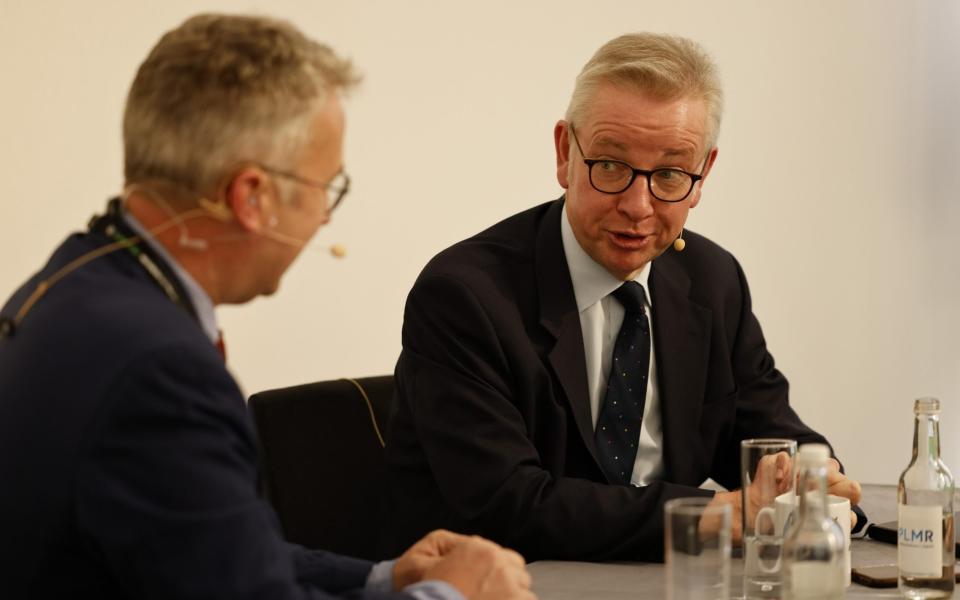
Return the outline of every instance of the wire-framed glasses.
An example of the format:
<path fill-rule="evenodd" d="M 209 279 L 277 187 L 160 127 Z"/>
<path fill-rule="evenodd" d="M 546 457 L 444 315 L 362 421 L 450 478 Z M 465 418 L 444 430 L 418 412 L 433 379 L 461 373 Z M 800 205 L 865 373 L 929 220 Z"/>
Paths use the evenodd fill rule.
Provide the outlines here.
<path fill-rule="evenodd" d="M 654 198 L 664 202 L 679 202 L 687 198 L 696 182 L 702 179 L 704 175 L 691 173 L 675 168 L 659 168 L 651 170 L 638 169 L 625 162 L 611 159 L 589 159 L 584 155 L 571 122 L 570 132 L 588 170 L 591 186 L 598 191 L 607 194 L 618 194 L 624 192 L 631 186 L 638 175 L 642 175 L 646 180 L 649 191 Z"/>
<path fill-rule="evenodd" d="M 303 177 L 292 172 L 282 170 L 263 165 L 258 165 L 265 171 L 274 175 L 285 178 L 300 184 L 320 189 L 324 189 L 332 194 L 332 199 L 328 204 L 327 212 L 332 213 L 341 203 L 348 192 L 350 187 L 350 178 L 342 169 L 335 174 L 333 178 L 328 182 L 319 182 Z"/>

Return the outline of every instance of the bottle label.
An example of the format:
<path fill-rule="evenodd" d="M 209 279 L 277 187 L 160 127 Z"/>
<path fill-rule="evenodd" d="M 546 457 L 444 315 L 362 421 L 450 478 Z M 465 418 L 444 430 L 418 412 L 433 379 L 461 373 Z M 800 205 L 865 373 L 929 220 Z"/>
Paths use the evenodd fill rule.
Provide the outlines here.
<path fill-rule="evenodd" d="M 941 506 L 912 506 L 900 504 L 898 523 L 898 564 L 900 572 L 915 577 L 941 577 L 943 572 L 943 512 Z"/>

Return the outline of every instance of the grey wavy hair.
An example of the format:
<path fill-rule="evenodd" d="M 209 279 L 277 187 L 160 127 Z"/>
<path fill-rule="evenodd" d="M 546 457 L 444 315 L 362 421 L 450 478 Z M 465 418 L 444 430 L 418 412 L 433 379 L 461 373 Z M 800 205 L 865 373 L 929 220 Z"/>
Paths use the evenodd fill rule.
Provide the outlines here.
<path fill-rule="evenodd" d="M 310 131 L 310 126 L 328 95 L 352 87 L 359 79 L 350 62 L 337 56 L 329 47 L 308 38 L 290 23 L 265 17 L 204 14 L 194 16 L 164 35 L 140 66 L 128 95 L 123 124 L 126 184 L 160 181 L 197 195 L 215 191 L 233 167 L 244 161 L 261 162 L 277 168 L 290 168 L 302 152 Z"/>

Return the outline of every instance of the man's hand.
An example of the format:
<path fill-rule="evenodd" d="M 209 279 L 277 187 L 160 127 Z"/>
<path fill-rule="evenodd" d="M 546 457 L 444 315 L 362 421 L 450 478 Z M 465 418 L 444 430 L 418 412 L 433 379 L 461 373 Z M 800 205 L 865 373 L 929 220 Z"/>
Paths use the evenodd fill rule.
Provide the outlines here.
<path fill-rule="evenodd" d="M 846 498 L 850 500 L 851 505 L 858 505 L 862 495 L 861 485 L 857 481 L 847 478 L 844 474 L 840 472 L 840 465 L 836 459 L 832 458 L 828 460 L 827 480 L 827 493 Z M 858 521 L 858 517 L 856 513 L 851 510 L 851 530 L 855 528 Z"/>
<path fill-rule="evenodd" d="M 442 530 L 437 530 L 429 534 L 413 546 L 398 559 L 394 569 L 394 583 L 398 590 L 408 585 L 424 580 L 442 580 L 452 585 L 470 600 L 536 600 L 530 589 L 531 579 L 523 559 L 519 554 L 477 536 L 466 536 Z"/>
<path fill-rule="evenodd" d="M 760 508 L 771 504 L 775 497 L 792 489 L 793 483 L 793 474 L 789 455 L 783 451 L 779 453 L 763 456 L 759 462 L 750 485 L 746 491 L 747 504 L 746 511 L 746 518 L 753 523 Z M 732 507 L 732 516 L 731 539 L 734 544 L 741 544 L 744 528 L 742 510 L 743 495 L 741 490 L 716 493 L 710 504 L 727 503 Z"/>
<path fill-rule="evenodd" d="M 410 547 L 406 552 L 397 559 L 393 572 L 394 586 L 398 591 L 409 585 L 416 583 L 424 579 L 424 574 L 457 546 L 470 538 L 466 536 L 443 530 L 435 530 Z"/>
<path fill-rule="evenodd" d="M 707 507 L 712 507 L 721 504 L 731 504 L 731 540 L 734 545 L 740 544 L 742 540 L 742 501 L 740 489 L 735 491 L 720 492 L 716 493 Z M 714 533 L 719 527 L 720 522 L 715 520 L 702 519 L 699 529 L 701 534 Z"/>
<path fill-rule="evenodd" d="M 711 501 L 708 505 L 709 508 L 722 504 L 729 504 L 731 507 L 731 540 L 733 544 L 739 544 L 742 538 L 742 533 L 741 494 L 739 490 L 734 491 L 720 492 L 716 493 Z M 701 535 L 707 535 L 716 533 L 720 528 L 722 521 L 718 518 L 709 519 L 711 518 L 704 517 L 700 522 L 698 530 Z"/>
<path fill-rule="evenodd" d="M 828 460 L 827 483 L 827 493 L 843 497 L 849 499 L 852 505 L 858 504 L 862 496 L 861 486 L 857 481 L 847 478 L 844 474 L 840 472 L 840 465 L 836 459 L 832 458 Z"/>

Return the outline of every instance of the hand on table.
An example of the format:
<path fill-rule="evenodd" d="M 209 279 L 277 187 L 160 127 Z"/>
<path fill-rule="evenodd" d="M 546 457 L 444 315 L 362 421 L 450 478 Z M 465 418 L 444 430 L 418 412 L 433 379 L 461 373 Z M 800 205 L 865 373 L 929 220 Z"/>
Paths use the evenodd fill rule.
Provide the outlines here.
<path fill-rule="evenodd" d="M 751 522 L 755 520 L 757 514 L 761 508 L 772 503 L 775 497 L 792 489 L 793 483 L 793 474 L 789 455 L 783 452 L 762 457 L 750 485 L 747 489 L 748 506 L 746 512 L 746 518 Z M 734 544 L 742 543 L 743 532 L 742 493 L 740 489 L 716 494 L 710 504 L 726 503 L 731 505 L 732 515 L 731 537 Z M 709 527 L 709 523 L 702 525 Z"/>
<path fill-rule="evenodd" d="M 530 589 L 531 581 L 524 559 L 514 551 L 505 549 L 490 541 L 476 536 L 466 536 L 442 530 L 437 530 L 429 534 L 413 546 L 398 559 L 394 569 L 394 582 L 397 589 L 424 580 L 442 580 L 452 585 L 470 600 L 536 600 Z"/>
<path fill-rule="evenodd" d="M 828 460 L 827 483 L 827 493 L 849 499 L 852 506 L 858 504 L 862 496 L 861 485 L 856 481 L 849 478 L 840 471 L 840 465 L 836 459 L 832 458 Z M 851 529 L 855 528 L 858 521 L 858 517 L 856 513 L 851 510 Z"/>

